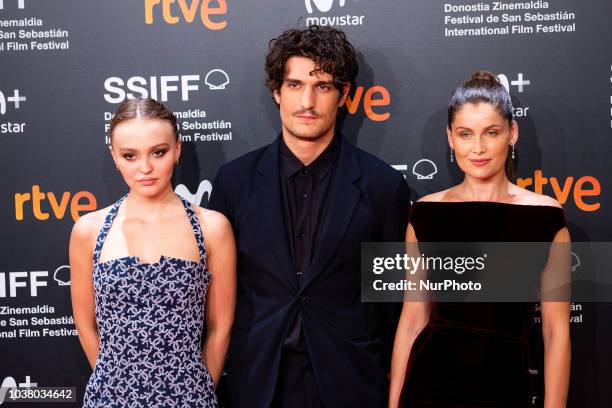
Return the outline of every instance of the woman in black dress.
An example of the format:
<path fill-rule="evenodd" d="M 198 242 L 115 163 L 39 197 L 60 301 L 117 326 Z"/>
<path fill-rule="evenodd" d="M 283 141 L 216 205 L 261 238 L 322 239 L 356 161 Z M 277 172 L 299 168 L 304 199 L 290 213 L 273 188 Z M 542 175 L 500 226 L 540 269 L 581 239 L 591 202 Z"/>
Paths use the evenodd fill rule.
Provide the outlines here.
<path fill-rule="evenodd" d="M 463 182 L 449 189 L 423 197 L 412 208 L 406 238 L 408 242 L 570 242 L 561 205 L 554 199 L 525 190 L 512 183 L 512 161 L 519 128 L 513 119 L 510 95 L 495 77 L 487 72 L 476 72 L 464 85 L 456 89 L 449 102 L 447 135 L 451 151 L 451 161 L 455 161 L 465 174 Z M 389 407 L 531 407 L 529 396 L 529 334 L 533 321 L 534 305 L 530 303 L 459 303 L 405 302 L 397 329 L 393 352 Z M 540 307 L 545 352 L 544 359 L 545 407 L 564 407 L 566 403 L 570 368 L 569 302 L 542 301 Z"/>

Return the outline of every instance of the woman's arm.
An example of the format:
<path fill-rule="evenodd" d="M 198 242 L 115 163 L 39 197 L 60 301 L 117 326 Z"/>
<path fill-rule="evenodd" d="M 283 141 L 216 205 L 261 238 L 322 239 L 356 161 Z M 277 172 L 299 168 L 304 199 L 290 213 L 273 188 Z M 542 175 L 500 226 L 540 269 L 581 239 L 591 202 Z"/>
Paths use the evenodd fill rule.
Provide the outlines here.
<path fill-rule="evenodd" d="M 232 228 L 226 217 L 220 213 L 213 211 L 208 211 L 203 215 L 207 254 L 207 264 L 212 276 L 211 284 L 208 290 L 206 308 L 207 337 L 204 346 L 203 355 L 204 361 L 212 377 L 215 387 L 218 383 L 225 361 L 230 339 L 231 330 L 234 318 L 236 295 L 236 248 Z"/>
<path fill-rule="evenodd" d="M 94 237 L 92 233 L 95 229 L 90 217 L 85 216 L 78 219 L 72 230 L 69 246 L 69 250 L 71 285 L 71 294 L 73 315 L 79 339 L 91 367 L 95 365 L 99 350 L 99 338 L 95 315 L 95 301 L 92 275 L 93 271 L 93 243 Z"/>
<path fill-rule="evenodd" d="M 569 383 L 571 348 L 569 329 L 570 311 L 570 305 L 568 301 L 542 301 L 541 305 L 542 329 L 544 344 L 544 375 L 545 391 L 544 408 L 557 408 L 566 406 Z M 555 252 L 553 266 L 549 264 L 543 274 L 565 274 L 565 267 L 569 271 L 570 263 L 569 247 L 561 245 L 550 250 Z M 552 243 L 570 243 L 570 237 L 567 228 L 563 228 L 556 235 Z"/>
<path fill-rule="evenodd" d="M 407 366 L 412 347 L 415 340 L 426 325 L 429 318 L 429 304 L 426 302 L 404 302 L 395 337 L 391 365 L 391 377 L 389 401 L 389 408 L 394 408 L 398 407 L 401 394 L 405 379 Z M 417 241 L 414 231 L 409 223 L 406 234 L 406 242 L 410 244 L 416 243 Z M 409 251 L 415 245 L 409 245 Z"/>

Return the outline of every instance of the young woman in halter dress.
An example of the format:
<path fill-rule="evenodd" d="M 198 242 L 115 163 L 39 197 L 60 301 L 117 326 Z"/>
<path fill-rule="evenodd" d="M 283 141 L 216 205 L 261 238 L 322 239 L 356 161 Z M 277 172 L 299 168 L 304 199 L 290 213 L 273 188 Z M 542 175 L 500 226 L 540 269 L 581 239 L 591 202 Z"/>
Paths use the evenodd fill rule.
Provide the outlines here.
<path fill-rule="evenodd" d="M 236 285 L 235 267 L 236 259 L 234 236 L 228 220 L 220 213 L 193 206 L 174 193 L 171 184 L 173 168 L 180 158 L 181 144 L 177 134 L 176 117 L 160 103 L 151 99 L 133 99 L 120 104 L 110 127 L 110 151 L 116 166 L 129 188 L 129 193 L 111 206 L 81 217 L 74 226 L 70 240 L 71 288 L 74 318 L 80 341 L 93 371 L 85 390 L 84 407 L 217 407 L 215 387 L 219 380 L 227 352 L 234 313 Z"/>
<path fill-rule="evenodd" d="M 487 72 L 476 72 L 464 85 L 456 89 L 449 103 L 447 136 L 452 158 L 465 174 L 463 182 L 449 189 L 423 197 L 412 208 L 406 238 L 408 242 L 569 242 L 570 238 L 560 204 L 554 199 L 525 190 L 512 183 L 511 165 L 518 136 L 518 125 L 513 119 L 510 95 L 494 76 Z M 529 337 L 533 320 L 534 305 L 529 303 L 459 303 L 405 302 L 397 329 L 393 350 L 389 407 L 531 407 L 529 387 Z M 542 301 L 540 305 L 544 351 L 545 408 L 565 407 L 567 398 L 570 365 L 569 302 Z"/>

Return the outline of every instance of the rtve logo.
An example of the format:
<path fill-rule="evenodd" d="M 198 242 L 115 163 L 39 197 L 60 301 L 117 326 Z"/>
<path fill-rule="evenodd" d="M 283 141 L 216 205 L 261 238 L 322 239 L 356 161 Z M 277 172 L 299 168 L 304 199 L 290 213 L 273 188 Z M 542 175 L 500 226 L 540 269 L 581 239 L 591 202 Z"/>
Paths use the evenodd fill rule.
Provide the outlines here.
<path fill-rule="evenodd" d="M 595 199 L 601 195 L 601 185 L 598 179 L 592 176 L 584 176 L 576 179 L 572 176 L 566 178 L 563 182 L 554 176 L 544 177 L 541 168 L 534 171 L 533 177 L 521 178 L 517 178 L 517 185 L 524 188 L 533 187 L 533 191 L 537 193 L 543 194 L 544 185 L 550 185 L 555 198 L 562 204 L 566 203 L 570 197 L 570 193 L 577 208 L 586 212 L 591 212 L 599 210 L 602 205 Z M 584 201 L 584 197 L 594 197 L 590 203 Z"/>
<path fill-rule="evenodd" d="M 313 9 L 312 5 L 313 3 L 320 12 L 328 12 L 332 7 L 335 0 L 305 0 L 305 5 L 307 10 L 309 14 L 313 14 Z M 339 7 L 344 7 L 345 3 L 345 0 L 338 0 Z"/>
<path fill-rule="evenodd" d="M 389 107 L 391 103 L 391 97 L 389 91 L 383 86 L 374 85 L 366 90 L 363 86 L 356 87 L 352 95 L 350 92 L 345 104 L 349 113 L 355 115 L 362 104 L 365 115 L 371 120 L 377 122 L 387 121 L 391 115 L 389 111 L 385 108 Z"/>
<path fill-rule="evenodd" d="M 48 220 L 52 217 L 55 219 L 60 220 L 64 218 L 69 207 L 71 217 L 75 221 L 79 218 L 82 212 L 94 211 L 97 207 L 97 202 L 95 197 L 91 192 L 85 191 L 80 191 L 76 193 L 64 192 L 59 199 L 53 192 L 41 192 L 39 185 L 32 185 L 32 192 L 20 193 L 14 194 L 15 206 L 15 216 L 16 220 L 21 221 L 31 212 L 36 219 L 42 221 Z"/>
<path fill-rule="evenodd" d="M 25 7 L 25 0 L 16 0 L 17 5 L 18 9 L 24 9 Z M 0 0 L 0 10 L 3 10 L 4 8 L 4 0 Z M 15 0 L 14 0 L 10 0 L 8 1 L 15 2 Z"/>
<path fill-rule="evenodd" d="M 145 14 L 145 20 L 146 24 L 153 24 L 155 21 L 155 10 L 161 13 L 163 20 L 168 24 L 176 24 L 183 20 L 189 24 L 193 23 L 197 15 L 205 27 L 211 30 L 221 30 L 227 28 L 227 21 L 225 18 L 227 14 L 227 5 L 226 0 L 144 0 Z M 178 8 L 175 4 L 178 3 Z"/>

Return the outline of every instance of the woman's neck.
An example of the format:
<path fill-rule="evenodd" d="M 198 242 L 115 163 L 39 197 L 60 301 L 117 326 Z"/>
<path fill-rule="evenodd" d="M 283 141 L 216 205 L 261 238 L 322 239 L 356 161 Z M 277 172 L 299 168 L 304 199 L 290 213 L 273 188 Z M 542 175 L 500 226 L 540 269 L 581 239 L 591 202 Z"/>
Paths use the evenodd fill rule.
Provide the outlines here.
<path fill-rule="evenodd" d="M 506 175 L 503 172 L 486 180 L 479 179 L 466 175 L 463 182 L 457 186 L 455 191 L 456 195 L 460 197 L 462 201 L 481 201 L 504 202 L 508 202 L 512 201 L 514 196 L 510 192 L 510 183 Z"/>
<path fill-rule="evenodd" d="M 170 185 L 167 189 L 154 196 L 146 196 L 130 191 L 126 199 L 125 208 L 127 213 L 132 214 L 137 217 L 143 219 L 160 219 L 167 211 L 169 206 L 171 206 L 177 199 L 176 195 Z"/>

